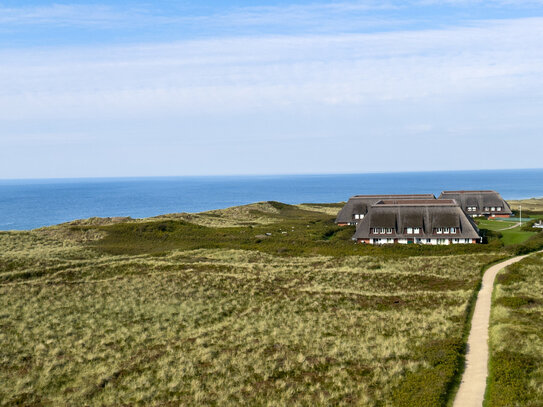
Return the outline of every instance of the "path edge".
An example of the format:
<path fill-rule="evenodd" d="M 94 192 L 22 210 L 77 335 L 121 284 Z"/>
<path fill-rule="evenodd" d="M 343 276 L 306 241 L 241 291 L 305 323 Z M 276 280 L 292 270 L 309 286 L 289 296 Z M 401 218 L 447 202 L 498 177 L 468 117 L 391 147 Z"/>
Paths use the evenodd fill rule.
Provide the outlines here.
<path fill-rule="evenodd" d="M 488 367 L 487 365 L 488 372 L 486 380 L 486 385 L 485 390 L 482 407 L 489 407 L 489 398 L 490 392 L 489 383 L 492 377 L 492 374 L 490 366 L 492 362 L 491 353 L 492 349 L 491 348 L 490 327 L 490 322 L 492 318 L 492 314 L 494 310 L 494 306 L 496 297 L 496 287 L 499 283 L 497 278 L 499 274 L 505 270 L 509 265 L 498 272 L 494 281 L 492 289 L 491 304 L 489 323 L 489 329 L 488 352 Z M 520 260 L 520 262 L 532 255 L 537 254 L 543 253 L 541 250 L 537 250 L 528 253 L 524 255 L 524 259 Z"/>
<path fill-rule="evenodd" d="M 479 280 L 469 300 L 464 317 L 464 326 L 462 334 L 462 350 L 461 355 L 457 362 L 457 371 L 447 386 L 447 390 L 445 398 L 446 402 L 445 407 L 452 407 L 456 397 L 463 376 L 466 368 L 466 364 L 467 344 L 472 325 L 472 321 L 478 296 L 481 289 L 484 275 L 489 268 L 495 265 L 518 256 L 512 255 L 506 255 L 481 266 Z M 492 292 L 494 295 L 494 284 Z M 486 389 L 485 391 L 485 398 L 486 396 Z"/>

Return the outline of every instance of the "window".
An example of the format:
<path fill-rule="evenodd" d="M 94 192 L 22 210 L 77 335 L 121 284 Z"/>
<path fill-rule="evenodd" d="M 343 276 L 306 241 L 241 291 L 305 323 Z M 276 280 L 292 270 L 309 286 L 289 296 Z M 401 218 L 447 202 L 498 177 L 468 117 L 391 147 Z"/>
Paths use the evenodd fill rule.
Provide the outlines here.
<path fill-rule="evenodd" d="M 420 228 L 413 228 L 413 233 L 415 234 L 419 234 L 420 232 Z"/>
<path fill-rule="evenodd" d="M 467 211 L 471 212 L 475 212 L 477 209 L 477 207 L 475 206 L 469 206 L 468 208 L 467 206 Z"/>
<path fill-rule="evenodd" d="M 450 228 L 450 233 L 452 234 L 456 234 L 457 230 L 457 228 L 456 228 L 452 227 L 454 228 Z"/>
<path fill-rule="evenodd" d="M 443 234 L 443 229 L 441 228 L 437 228 L 437 234 Z"/>
<path fill-rule="evenodd" d="M 392 228 L 387 228 L 386 230 L 386 234 L 392 234 L 393 231 Z"/>
<path fill-rule="evenodd" d="M 489 207 L 484 207 L 485 212 L 486 211 L 489 211 Z"/>
<path fill-rule="evenodd" d="M 413 228 L 407 228 L 407 229 L 406 233 L 409 234 L 413 234 Z"/>
<path fill-rule="evenodd" d="M 501 211 L 502 209 L 502 207 L 497 207 L 496 209 L 497 211 Z"/>
<path fill-rule="evenodd" d="M 496 211 L 496 208 L 495 207 L 491 207 L 491 211 Z"/>
<path fill-rule="evenodd" d="M 448 228 L 444 228 L 443 233 L 446 234 L 450 233 L 450 229 Z"/>

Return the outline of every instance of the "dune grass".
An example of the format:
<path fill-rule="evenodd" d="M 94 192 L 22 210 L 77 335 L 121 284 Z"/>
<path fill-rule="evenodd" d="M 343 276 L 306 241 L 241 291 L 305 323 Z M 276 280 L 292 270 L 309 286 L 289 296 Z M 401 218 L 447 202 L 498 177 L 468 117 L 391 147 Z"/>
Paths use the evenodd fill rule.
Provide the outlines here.
<path fill-rule="evenodd" d="M 516 211 L 519 210 L 519 206 L 523 206 L 522 207 L 523 212 L 528 213 L 539 213 L 539 214 L 543 213 L 543 198 L 530 198 L 532 199 L 517 200 L 513 200 L 507 201 L 511 208 L 511 209 Z"/>
<path fill-rule="evenodd" d="M 490 373 L 486 398 L 486 406 L 492 407 L 507 406 L 539 406 L 543 404 L 543 256 L 539 253 L 509 267 L 498 276 L 494 294 L 490 326 Z"/>
<path fill-rule="evenodd" d="M 377 247 L 358 245 L 349 240 L 352 230 L 335 226 L 329 209 L 319 210 L 319 205 L 295 206 L 271 203 L 199 215 L 194 221 L 173 215 L 147 220 L 92 220 L 33 231 L 0 233 L 0 401 L 6 405 L 300 405 L 443 406 L 461 365 L 468 306 L 479 283 L 482 266 L 505 255 L 494 246 L 473 245 L 442 247 L 405 246 Z M 252 219 L 242 218 L 250 210 Z"/>

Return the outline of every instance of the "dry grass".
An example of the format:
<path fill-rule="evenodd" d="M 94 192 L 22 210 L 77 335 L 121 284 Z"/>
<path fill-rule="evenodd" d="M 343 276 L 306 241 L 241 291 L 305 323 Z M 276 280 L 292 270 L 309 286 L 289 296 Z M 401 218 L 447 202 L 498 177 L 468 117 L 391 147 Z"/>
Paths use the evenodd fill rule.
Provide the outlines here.
<path fill-rule="evenodd" d="M 491 316 L 490 341 L 491 354 L 489 387 L 487 397 L 487 406 L 539 406 L 543 404 L 543 255 L 539 254 L 526 259 L 508 268 L 498 276 L 494 297 L 494 304 Z"/>
<path fill-rule="evenodd" d="M 352 256 L 343 258 L 319 256 L 287 257 L 252 251 L 218 249 L 176 250 L 158 255 L 107 255 L 90 249 L 85 242 L 99 237 L 57 227 L 33 232 L 0 233 L 0 364 L 0 398 L 4 405 L 103 405 L 134 404 L 235 405 L 338 404 L 397 405 L 405 395 L 402 385 L 404 378 L 441 370 L 441 366 L 426 351 L 430 342 L 435 347 L 451 339 L 461 340 L 467 303 L 478 281 L 481 266 L 495 258 L 496 254 L 481 254 L 391 259 Z M 446 371 L 442 382 L 428 383 L 434 400 L 443 400 L 444 384 L 454 372 Z"/>
<path fill-rule="evenodd" d="M 279 220 L 277 215 L 281 212 L 269 202 L 260 202 L 257 203 L 218 210 L 196 213 L 183 213 L 163 215 L 150 219 L 171 220 L 182 220 L 203 226 L 219 228 L 222 227 L 233 227 L 253 225 L 263 225 L 275 223 Z"/>
<path fill-rule="evenodd" d="M 510 206 L 512 210 L 518 210 L 521 204 L 523 212 L 539 212 L 539 213 L 543 212 L 543 198 L 530 198 L 532 199 L 517 200 L 513 200 L 507 201 Z"/>

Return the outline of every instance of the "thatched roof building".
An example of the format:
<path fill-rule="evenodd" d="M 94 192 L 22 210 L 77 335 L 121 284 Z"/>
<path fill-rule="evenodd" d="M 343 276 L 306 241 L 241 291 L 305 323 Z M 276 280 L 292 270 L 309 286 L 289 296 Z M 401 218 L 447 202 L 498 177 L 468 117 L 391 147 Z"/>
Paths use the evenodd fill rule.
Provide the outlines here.
<path fill-rule="evenodd" d="M 370 207 L 381 200 L 400 199 L 421 199 L 426 200 L 435 198 L 434 194 L 421 194 L 399 195 L 391 195 L 387 194 L 385 195 L 356 195 L 350 198 L 348 201 L 338 214 L 335 222 L 340 226 L 355 224 L 365 217 Z"/>
<path fill-rule="evenodd" d="M 468 215 L 473 216 L 502 217 L 509 217 L 512 215 L 512 211 L 506 201 L 502 198 L 498 192 L 489 190 L 471 191 L 443 191 L 438 199 L 454 199 Z"/>
<path fill-rule="evenodd" d="M 477 227 L 471 218 L 467 216 L 457 203 L 453 200 L 443 199 L 439 200 L 427 199 L 398 199 L 394 200 L 382 200 L 371 206 L 371 210 L 367 214 L 358 224 L 353 239 L 364 243 L 374 244 L 397 243 L 444 244 L 467 243 L 477 243 L 481 241 Z"/>

